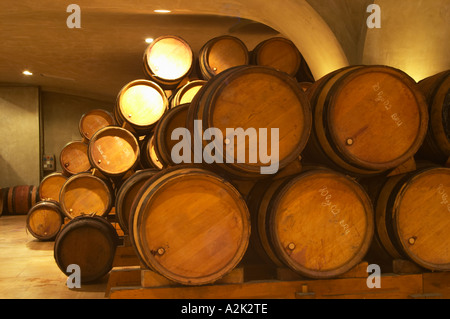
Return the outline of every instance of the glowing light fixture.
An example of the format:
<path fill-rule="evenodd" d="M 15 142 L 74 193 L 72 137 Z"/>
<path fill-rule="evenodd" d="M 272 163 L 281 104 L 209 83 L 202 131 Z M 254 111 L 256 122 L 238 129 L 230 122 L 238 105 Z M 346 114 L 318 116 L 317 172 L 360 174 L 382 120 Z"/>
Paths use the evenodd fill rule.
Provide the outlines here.
<path fill-rule="evenodd" d="M 27 70 L 24 70 L 22 73 L 25 75 L 29 76 L 33 75 L 33 73 Z"/>
<path fill-rule="evenodd" d="M 172 10 L 158 9 L 153 11 L 156 13 L 170 13 L 171 11 Z"/>
<path fill-rule="evenodd" d="M 151 43 L 155 40 L 152 38 L 146 38 L 145 41 L 147 43 Z"/>

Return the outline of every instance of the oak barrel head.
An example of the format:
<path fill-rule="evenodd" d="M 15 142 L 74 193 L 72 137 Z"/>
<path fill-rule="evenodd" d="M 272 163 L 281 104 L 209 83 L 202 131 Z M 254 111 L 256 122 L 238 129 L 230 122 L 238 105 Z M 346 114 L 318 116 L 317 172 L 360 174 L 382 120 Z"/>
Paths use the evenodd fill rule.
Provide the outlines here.
<path fill-rule="evenodd" d="M 74 141 L 66 144 L 63 148 L 60 153 L 60 164 L 63 171 L 68 175 L 72 175 L 87 171 L 91 168 L 87 152 L 88 148 L 87 144 L 80 141 Z"/>
<path fill-rule="evenodd" d="M 36 238 L 43 241 L 46 240 L 51 240 L 55 238 L 59 232 L 63 223 L 63 215 L 59 203 L 55 201 L 51 200 L 46 200 L 38 203 L 31 208 L 28 213 L 26 223 L 28 231 Z"/>
<path fill-rule="evenodd" d="M 450 271 L 450 254 L 448 250 L 450 243 L 448 232 L 450 225 L 450 168 L 435 167 L 421 170 L 405 175 L 401 179 L 397 179 L 396 186 L 391 193 L 386 210 L 386 220 L 391 220 L 392 224 L 386 223 L 386 231 L 393 245 L 402 255 L 406 256 L 420 266 L 430 270 L 443 271 Z"/>
<path fill-rule="evenodd" d="M 69 178 L 61 173 L 57 172 L 46 176 L 42 180 L 39 186 L 39 196 L 41 200 L 50 200 L 54 201 L 59 202 L 59 197 L 61 189 L 65 182 Z"/>
<path fill-rule="evenodd" d="M 111 187 L 109 183 L 89 173 L 81 173 L 72 176 L 65 182 L 61 190 L 59 200 L 63 212 L 65 216 L 71 219 L 81 215 L 92 215 L 107 216 L 113 205 L 113 195 Z"/>
<path fill-rule="evenodd" d="M 99 130 L 105 127 L 114 125 L 115 121 L 113 115 L 109 112 L 105 110 L 101 109 L 94 109 L 82 115 L 79 122 L 79 130 L 82 137 L 88 140 Z"/>
<path fill-rule="evenodd" d="M 250 59 L 248 50 L 245 44 L 237 37 L 225 35 L 227 36 L 222 36 L 216 37 L 210 40 L 200 49 L 199 56 L 200 69 L 203 77 L 205 80 L 209 80 L 213 77 L 233 67 L 244 65 L 248 65 Z"/>
<path fill-rule="evenodd" d="M 129 125 L 137 132 L 147 132 L 153 128 L 168 108 L 168 100 L 164 91 L 157 83 L 151 81 L 139 79 L 129 82 L 121 89 L 117 97 L 115 112 L 115 117 L 120 127 L 125 123 Z"/>
<path fill-rule="evenodd" d="M 221 158 L 224 165 L 217 165 L 237 178 L 243 178 L 266 177 L 260 171 L 271 164 L 280 170 L 299 157 L 307 142 L 311 129 L 312 119 L 310 105 L 306 95 L 301 89 L 293 78 L 286 74 L 269 67 L 257 66 L 243 66 L 230 69 L 220 74 L 206 84 L 193 100 L 189 109 L 187 126 L 193 137 L 195 132 L 193 125 L 194 120 L 202 120 L 201 132 L 211 128 L 215 128 L 222 132 L 222 140 L 215 138 L 213 142 L 215 149 L 215 157 Z M 271 151 L 278 152 L 277 156 L 272 156 L 271 163 L 267 165 L 267 160 L 263 160 L 261 147 L 256 149 L 248 142 L 241 140 L 244 135 L 252 135 L 255 141 L 266 142 L 268 155 Z M 233 144 L 234 152 L 226 150 Z M 207 145 L 210 141 L 203 141 L 203 148 Z M 229 129 L 233 130 L 228 134 Z M 242 151 L 245 153 L 242 158 Z"/>
<path fill-rule="evenodd" d="M 179 89 L 177 91 L 172 97 L 170 104 L 171 108 L 173 108 L 180 105 L 186 104 L 191 102 L 194 97 L 205 83 L 207 82 L 203 80 L 195 80 L 189 82 Z"/>
<path fill-rule="evenodd" d="M 186 77 L 191 73 L 194 63 L 194 55 L 190 46 L 185 40 L 177 36 L 161 36 L 153 41 L 145 50 L 143 61 L 145 74 L 153 81 L 155 81 L 165 89 L 173 89 Z"/>
<path fill-rule="evenodd" d="M 250 225 L 248 209 L 239 192 L 228 182 L 206 170 L 182 165 L 159 173 L 144 184 L 139 193 L 133 205 L 132 214 L 130 218 L 130 232 L 138 256 L 147 267 L 176 282 L 187 285 L 201 285 L 216 281 L 231 271 L 238 264 L 247 248 L 250 232 Z"/>
<path fill-rule="evenodd" d="M 55 261 L 60 269 L 64 274 L 69 275 L 67 267 L 70 265 L 78 265 L 80 268 L 81 282 L 84 283 L 92 282 L 100 279 L 108 273 L 111 269 L 119 239 L 116 231 L 112 225 L 102 217 L 94 216 L 79 216 L 66 224 L 55 239 L 54 254 Z"/>
<path fill-rule="evenodd" d="M 333 164 L 333 168 L 356 175 L 379 174 L 400 165 L 405 162 L 417 152 L 425 137 L 428 125 L 428 112 L 423 94 L 418 90 L 414 80 L 405 73 L 397 69 L 384 66 L 352 66 L 334 72 L 315 83 L 309 93 L 314 114 L 314 128 L 312 142 L 315 140 L 325 155 Z"/>
<path fill-rule="evenodd" d="M 321 278 L 334 277 L 346 272 L 358 264 L 363 258 L 369 248 L 374 231 L 373 210 L 370 199 L 362 187 L 350 178 L 344 175 L 328 169 L 310 169 L 291 179 L 279 188 L 270 203 L 266 226 L 269 233 L 270 242 L 278 258 L 291 269 L 303 275 L 313 278 Z"/>
<path fill-rule="evenodd" d="M 299 51 L 293 42 L 283 37 L 275 37 L 265 40 L 258 44 L 252 52 L 252 63 L 256 65 L 269 66 L 284 72 L 292 76 L 296 76 L 299 71 L 302 60 L 302 57 Z"/>
<path fill-rule="evenodd" d="M 138 162 L 140 154 L 139 144 L 135 136 L 129 131 L 123 128 L 112 126 L 98 130 L 89 142 L 88 153 L 89 159 L 93 167 L 98 169 L 103 174 L 107 176 L 118 176 L 123 175 L 128 171 L 136 166 Z"/>

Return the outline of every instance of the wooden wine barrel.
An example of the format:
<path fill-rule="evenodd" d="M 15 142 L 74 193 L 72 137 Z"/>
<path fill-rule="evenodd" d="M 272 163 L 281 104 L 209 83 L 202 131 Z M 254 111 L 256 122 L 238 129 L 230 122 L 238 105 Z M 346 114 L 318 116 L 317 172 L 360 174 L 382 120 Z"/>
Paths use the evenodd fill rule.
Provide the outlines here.
<path fill-rule="evenodd" d="M 129 220 L 131 213 L 131 209 L 133 202 L 137 195 L 139 190 L 143 186 L 146 181 L 156 174 L 160 170 L 154 169 L 145 169 L 136 172 L 128 178 L 126 180 L 120 187 L 116 194 L 115 207 L 116 216 L 120 226 L 124 233 L 128 235 L 128 230 Z"/>
<path fill-rule="evenodd" d="M 88 145 L 81 141 L 74 141 L 66 144 L 63 148 L 60 153 L 60 163 L 61 167 L 64 172 L 68 176 L 88 171 L 91 167 L 87 153 Z"/>
<path fill-rule="evenodd" d="M 203 80 L 195 80 L 190 82 L 178 89 L 170 101 L 170 105 L 172 109 L 173 108 L 180 105 L 190 103 L 194 97 L 205 83 L 207 82 Z"/>
<path fill-rule="evenodd" d="M 190 104 L 184 104 L 172 109 L 170 109 L 161 119 L 157 125 L 153 137 L 154 151 L 157 159 L 161 163 L 163 167 L 166 167 L 177 164 L 172 160 L 171 153 L 172 149 L 178 142 L 178 140 L 172 140 L 172 133 L 175 129 L 180 128 L 186 128 L 186 123 L 187 115 Z"/>
<path fill-rule="evenodd" d="M 94 134 L 99 130 L 105 127 L 114 125 L 115 123 L 114 116 L 109 112 L 105 110 L 101 109 L 94 109 L 82 115 L 79 122 L 79 131 L 82 137 L 88 142 Z"/>
<path fill-rule="evenodd" d="M 428 133 L 422 146 L 418 153 L 420 157 L 431 160 L 439 164 L 444 164 L 450 157 L 450 70 L 448 70 L 422 80 L 418 83 L 419 89 L 424 93 L 427 101 L 430 116 L 429 121 Z"/>
<path fill-rule="evenodd" d="M 249 65 L 250 59 L 248 49 L 244 43 L 238 38 L 233 36 L 225 35 L 223 36 L 215 37 L 204 44 L 199 52 L 199 65 L 201 74 L 204 80 L 208 81 L 209 80 L 216 75 L 226 70 L 236 66 Z"/>
<path fill-rule="evenodd" d="M 433 167 L 419 170 L 406 174 L 391 177 L 385 182 L 376 202 L 376 233 L 382 245 L 392 258 L 399 259 L 406 258 L 411 260 L 423 268 L 435 271 L 450 271 L 450 253 L 448 249 L 450 242 L 448 231 L 450 224 L 450 168 Z"/>
<path fill-rule="evenodd" d="M 89 215 L 93 214 L 101 216 L 106 216 L 110 211 L 114 203 L 113 192 L 110 183 L 90 173 L 81 173 L 72 176 L 68 179 L 61 189 L 59 201 L 64 215 L 69 218 L 72 219 L 80 215 Z"/>
<path fill-rule="evenodd" d="M 144 265 L 171 280 L 186 285 L 199 285 L 211 283 L 221 278 L 237 266 L 246 251 L 250 234 L 250 218 L 246 204 L 239 192 L 227 181 L 205 169 L 181 165 L 163 171 L 155 175 L 142 186 L 134 202 L 131 212 L 129 230 L 132 241 L 138 256 Z"/>
<path fill-rule="evenodd" d="M 327 75 L 313 84 L 308 91 L 313 112 L 314 126 L 310 139 L 303 155 L 306 160 L 324 164 L 334 169 L 347 173 L 359 176 L 373 175 L 382 173 L 399 166 L 415 155 L 424 140 L 428 124 L 428 113 L 424 96 L 418 89 L 413 79 L 400 70 L 385 66 L 352 66 L 338 70 Z"/>
<path fill-rule="evenodd" d="M 93 167 L 97 169 L 106 176 L 119 176 L 123 175 L 138 164 L 140 153 L 139 148 L 139 144 L 135 136 L 129 131 L 123 128 L 112 126 L 98 130 L 90 140 L 88 148 L 88 157 Z"/>
<path fill-rule="evenodd" d="M 168 101 L 165 92 L 157 83 L 146 80 L 135 80 L 125 85 L 120 91 L 118 95 L 114 112 L 115 119 L 118 125 L 128 129 L 130 127 L 138 133 L 144 133 L 144 135 L 153 128 L 168 108 Z"/>
<path fill-rule="evenodd" d="M 295 80 L 287 74 L 269 67 L 257 66 L 240 66 L 223 72 L 206 83 L 192 101 L 188 113 L 187 126 L 194 140 L 192 144 L 193 152 L 197 155 L 195 139 L 199 141 L 203 140 L 203 148 L 210 144 L 214 144 L 215 152 L 213 164 L 228 173 L 234 179 L 268 177 L 261 172 L 272 164 L 273 168 L 280 170 L 298 158 L 306 144 L 310 133 L 312 120 L 310 106 L 306 95 Z M 273 149 L 279 153 L 271 159 L 263 159 L 258 155 L 264 154 L 264 148 L 257 146 L 257 151 L 253 148 L 250 152 L 250 142 L 242 140 L 245 134 L 252 136 L 253 141 L 267 142 L 267 154 Z M 203 139 L 204 133 L 208 128 L 215 128 L 222 132 L 222 136 L 215 137 L 213 142 Z M 202 127 L 194 130 L 194 124 L 196 120 L 201 122 Z M 196 131 L 200 131 L 202 136 L 198 136 Z M 233 130 L 227 133 L 227 129 Z"/>
<path fill-rule="evenodd" d="M 38 188 L 39 198 L 43 201 L 50 201 L 48 200 L 59 202 L 60 191 L 65 182 L 67 181 L 68 177 L 61 173 L 57 172 L 48 175 L 42 179 Z"/>
<path fill-rule="evenodd" d="M 191 47 L 185 40 L 177 36 L 163 36 L 154 40 L 145 50 L 143 59 L 144 73 L 153 81 L 157 83 L 163 88 L 168 90 L 176 88 L 181 81 L 190 74 L 193 69 L 194 63 L 194 55 Z"/>
<path fill-rule="evenodd" d="M 36 186 L 28 185 L 18 185 L 20 186 L 9 187 L 6 197 L 6 211 L 2 212 L 5 214 L 14 215 L 26 215 L 28 212 L 39 200 L 38 188 Z"/>
<path fill-rule="evenodd" d="M 266 260 L 279 267 L 287 267 L 299 274 L 312 278 L 330 278 L 343 274 L 361 262 L 370 245 L 374 233 L 373 210 L 370 199 L 362 187 L 352 179 L 342 174 L 327 168 L 310 168 L 299 174 L 282 179 L 277 179 L 260 182 L 252 189 L 247 200 L 252 218 L 252 231 L 251 242 L 256 251 Z"/>
<path fill-rule="evenodd" d="M 97 216 L 78 216 L 65 225 L 56 238 L 54 248 L 54 258 L 59 268 L 64 274 L 69 275 L 67 271 L 68 266 L 74 264 L 80 266 L 80 279 L 82 283 L 92 282 L 100 279 L 104 276 L 111 270 L 116 248 L 118 244 L 119 240 L 117 233 L 113 226 L 104 218 Z"/>
<path fill-rule="evenodd" d="M 38 203 L 31 208 L 28 213 L 26 223 L 27 229 L 35 238 L 43 241 L 48 240 L 52 240 L 56 237 L 60 230 L 63 224 L 63 214 L 60 207 L 59 203 L 51 200 L 46 200 Z"/>
<path fill-rule="evenodd" d="M 145 139 L 144 143 L 142 144 L 141 151 L 140 164 L 141 162 L 142 167 L 147 168 L 147 169 L 152 168 L 160 170 L 164 168 L 164 166 L 160 159 L 158 157 L 155 150 L 154 135 L 153 133 L 152 135 Z"/>
<path fill-rule="evenodd" d="M 288 74 L 294 77 L 299 71 L 302 60 L 302 57 L 299 51 L 293 42 L 283 37 L 272 37 L 261 42 L 253 49 L 251 56 L 251 63 L 255 65 L 259 65 L 271 67 L 287 73 Z"/>

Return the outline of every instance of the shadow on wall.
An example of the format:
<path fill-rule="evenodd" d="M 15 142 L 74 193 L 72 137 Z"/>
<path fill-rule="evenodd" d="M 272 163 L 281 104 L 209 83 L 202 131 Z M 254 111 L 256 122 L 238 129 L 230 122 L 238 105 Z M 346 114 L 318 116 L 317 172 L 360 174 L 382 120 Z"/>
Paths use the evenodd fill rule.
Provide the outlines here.
<path fill-rule="evenodd" d="M 27 185 L 27 183 L 14 169 L 7 160 L 6 161 L 0 153 L 0 188 L 13 187 L 13 186 L 22 185 Z M 6 181 L 10 181 L 12 180 L 16 181 L 15 185 L 11 185 Z"/>

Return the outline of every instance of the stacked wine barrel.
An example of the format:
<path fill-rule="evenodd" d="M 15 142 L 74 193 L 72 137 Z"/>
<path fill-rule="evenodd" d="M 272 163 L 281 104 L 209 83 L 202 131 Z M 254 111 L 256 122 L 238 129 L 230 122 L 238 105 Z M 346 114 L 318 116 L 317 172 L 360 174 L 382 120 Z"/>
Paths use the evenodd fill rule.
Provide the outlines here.
<path fill-rule="evenodd" d="M 143 53 L 143 78 L 125 83 L 118 94 L 112 115 L 97 109 L 80 120 L 81 140 L 67 144 L 60 157 L 63 172 L 48 176 L 40 185 L 41 200 L 47 202 L 29 211 L 36 226 L 45 219 L 35 213 L 41 210 L 54 217 L 48 227 L 38 232 L 43 239 L 54 238 L 52 230 L 59 222 L 56 210 L 69 221 L 55 238 L 55 260 L 64 273 L 68 264 L 77 263 L 86 269 L 85 282 L 96 280 L 109 271 L 118 235 L 104 222 L 112 210 L 123 234 L 128 237 L 142 265 L 175 282 L 185 285 L 201 285 L 213 283 L 241 264 L 252 262 L 287 268 L 308 278 L 330 278 L 342 275 L 364 259 L 374 242 L 380 243 L 392 258 L 406 258 L 432 270 L 450 270 L 449 237 L 445 231 L 449 223 L 449 169 L 441 167 L 449 139 L 448 73 L 420 86 L 403 71 L 388 66 L 353 66 L 339 69 L 314 82 L 301 54 L 290 40 L 278 37 L 263 41 L 250 52 L 241 40 L 231 36 L 222 36 L 209 40 L 196 55 L 186 40 L 175 35 L 156 38 Z M 427 138 L 440 157 L 435 167 L 395 176 L 391 173 L 418 154 Z M 228 133 L 227 129 L 241 130 L 245 136 Z M 100 255 L 98 265 L 91 261 Z M 251 147 L 250 141 L 256 142 L 257 149 Z"/>

